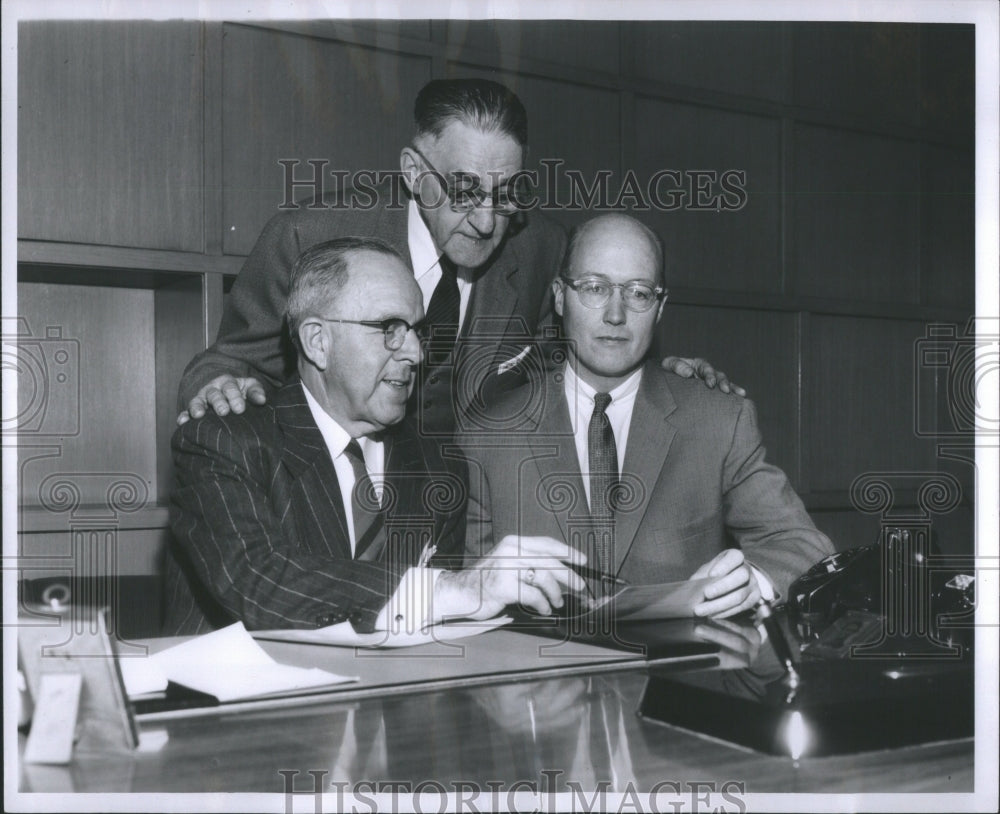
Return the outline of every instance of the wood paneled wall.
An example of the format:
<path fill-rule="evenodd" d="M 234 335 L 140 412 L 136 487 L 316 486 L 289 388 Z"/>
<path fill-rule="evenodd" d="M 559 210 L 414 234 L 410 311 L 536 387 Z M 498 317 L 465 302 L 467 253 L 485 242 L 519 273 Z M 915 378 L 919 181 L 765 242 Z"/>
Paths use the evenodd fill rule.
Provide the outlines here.
<path fill-rule="evenodd" d="M 177 23 L 159 25 L 124 22 L 59 22 L 21 23 L 18 30 L 18 205 L 18 238 L 203 252 L 203 64 L 205 53 L 201 26 Z"/>
<path fill-rule="evenodd" d="M 132 268 L 199 270 L 201 291 L 189 281 L 151 298 L 148 291 L 81 295 L 46 280 L 25 284 L 23 301 L 38 323 L 61 322 L 89 344 L 94 322 L 126 342 L 129 358 L 82 356 L 81 381 L 96 381 L 79 453 L 96 465 L 141 466 L 163 481 L 178 359 L 165 357 L 148 325 L 154 315 L 163 341 L 191 332 L 213 335 L 223 277 L 233 271 L 285 194 L 281 159 L 328 160 L 328 170 L 393 169 L 411 132 L 411 107 L 418 88 L 434 76 L 483 75 L 504 80 L 520 94 L 529 112 L 532 164 L 557 158 L 589 180 L 608 169 L 614 192 L 628 171 L 644 182 L 660 169 L 745 171 L 747 203 L 736 211 L 636 211 L 665 238 L 671 299 L 658 341 L 662 351 L 706 356 L 747 387 L 757 404 L 770 457 L 787 471 L 820 522 L 844 547 L 874 539 L 879 518 L 856 514 L 847 495 L 853 478 L 867 471 L 934 471 L 942 466 L 933 440 L 917 436 L 916 413 L 947 423 L 938 395 L 942 379 L 928 389 L 914 349 L 931 322 L 963 323 L 974 309 L 973 27 L 967 26 L 872 24 L 520 21 L 317 22 L 262 25 L 186 22 L 22 22 L 19 30 L 19 231 L 23 258 L 50 258 L 81 267 L 116 266 L 120 285 L 128 286 Z M 959 549 L 971 539 L 971 467 L 957 465 L 966 501 L 947 521 Z M 553 214 L 571 226 L 591 213 L 564 209 Z M 564 176 L 556 193 L 564 201 L 570 193 Z M 141 405 L 120 412 L 111 403 Z"/>

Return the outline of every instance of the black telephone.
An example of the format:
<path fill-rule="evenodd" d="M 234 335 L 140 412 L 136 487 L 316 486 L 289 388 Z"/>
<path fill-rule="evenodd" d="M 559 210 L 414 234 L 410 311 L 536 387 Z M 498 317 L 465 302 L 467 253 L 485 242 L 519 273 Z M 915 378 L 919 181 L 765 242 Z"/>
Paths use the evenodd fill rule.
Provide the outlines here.
<path fill-rule="evenodd" d="M 972 614 L 975 608 L 975 579 L 972 573 L 936 567 L 935 562 L 941 560 L 936 540 L 923 529 L 884 528 L 879 542 L 837 553 L 818 562 L 791 584 L 787 604 L 790 622 L 804 645 L 804 651 L 811 649 L 814 654 L 843 657 L 852 646 L 871 642 L 888 629 L 911 640 L 921 636 L 931 644 L 971 647 L 973 637 Z"/>

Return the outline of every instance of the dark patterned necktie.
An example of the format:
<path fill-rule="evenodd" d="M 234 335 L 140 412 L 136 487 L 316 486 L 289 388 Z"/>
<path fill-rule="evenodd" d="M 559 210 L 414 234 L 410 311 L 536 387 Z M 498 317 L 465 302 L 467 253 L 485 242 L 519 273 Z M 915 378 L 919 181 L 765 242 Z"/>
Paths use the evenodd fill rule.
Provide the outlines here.
<path fill-rule="evenodd" d="M 445 362 L 455 343 L 460 328 L 460 296 L 457 281 L 457 269 L 454 263 L 443 253 L 440 258 L 441 278 L 434 290 L 426 310 L 425 321 L 431 331 L 425 361 L 426 367 L 435 367 Z"/>
<path fill-rule="evenodd" d="M 612 400 L 608 393 L 596 393 L 594 400 L 595 404 L 588 429 L 588 455 L 590 475 L 590 512 L 596 537 L 597 568 L 603 573 L 609 573 L 613 560 L 614 515 L 613 496 L 618 480 L 618 468 L 616 444 L 610 421 L 605 412 Z"/>
<path fill-rule="evenodd" d="M 366 468 L 362 450 L 357 440 L 353 438 L 344 450 L 354 471 L 355 483 L 351 493 L 351 504 L 355 534 L 355 559 L 368 560 L 378 559 L 385 547 L 386 539 L 385 518 L 378 501 L 374 486 Z"/>

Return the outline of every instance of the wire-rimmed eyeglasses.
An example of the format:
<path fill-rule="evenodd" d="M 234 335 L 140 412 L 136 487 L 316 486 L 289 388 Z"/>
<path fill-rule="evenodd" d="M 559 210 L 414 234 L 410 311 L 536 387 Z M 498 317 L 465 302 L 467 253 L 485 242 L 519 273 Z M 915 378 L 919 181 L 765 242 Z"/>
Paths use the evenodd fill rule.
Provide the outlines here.
<path fill-rule="evenodd" d="M 402 347 L 410 330 L 414 331 L 421 342 L 426 338 L 428 328 L 422 320 L 412 325 L 403 319 L 397 317 L 380 320 L 358 320 L 334 318 L 330 318 L 319 316 L 318 318 L 330 322 L 359 325 L 379 330 L 383 333 L 385 350 L 396 351 Z"/>
<path fill-rule="evenodd" d="M 531 191 L 526 178 L 520 177 L 502 186 L 498 186 L 490 193 L 485 192 L 479 184 L 479 178 L 476 174 L 457 171 L 450 173 L 454 180 L 450 182 L 417 147 L 410 145 L 410 149 L 414 151 L 428 167 L 432 176 L 440 183 L 447 197 L 450 209 L 457 213 L 468 213 L 477 208 L 486 206 L 487 199 L 492 199 L 492 209 L 499 216 L 510 217 L 530 205 Z"/>
<path fill-rule="evenodd" d="M 624 307 L 634 312 L 645 312 L 651 309 L 655 304 L 668 296 L 668 289 L 637 281 L 622 283 L 613 283 L 601 278 L 572 279 L 560 274 L 560 280 L 576 292 L 582 305 L 592 309 L 603 308 L 609 301 L 613 291 L 617 289 L 621 290 Z"/>

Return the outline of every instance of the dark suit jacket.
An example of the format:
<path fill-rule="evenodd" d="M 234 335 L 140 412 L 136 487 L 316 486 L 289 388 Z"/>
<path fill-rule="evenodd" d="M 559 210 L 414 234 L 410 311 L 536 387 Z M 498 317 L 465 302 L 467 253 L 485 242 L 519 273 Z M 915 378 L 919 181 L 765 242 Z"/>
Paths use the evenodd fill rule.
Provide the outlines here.
<path fill-rule="evenodd" d="M 626 497 L 616 513 L 614 572 L 637 585 L 687 579 L 697 568 L 730 545 L 740 546 L 749 562 L 768 575 L 777 590 L 786 594 L 789 583 L 817 560 L 833 551 L 830 541 L 816 529 L 782 471 L 766 463 L 752 402 L 707 388 L 697 379 L 681 379 L 647 362 L 632 416 L 621 478 Z M 514 392 L 497 404 L 497 412 L 514 415 L 506 402 L 533 405 L 516 425 L 493 437 L 466 435 L 459 438 L 471 465 L 467 557 L 476 556 L 508 534 L 547 535 L 579 545 L 591 558 L 594 552 L 585 545 L 588 511 L 561 376 L 549 373 L 530 397 Z"/>
<path fill-rule="evenodd" d="M 172 441 L 178 483 L 171 499 L 171 524 L 174 533 L 167 564 L 167 634 L 195 633 L 241 620 L 250 629 L 320 626 L 350 620 L 358 630 L 369 630 L 407 568 L 418 560 L 423 545 L 433 540 L 438 546 L 437 564 L 460 562 L 464 531 L 466 471 L 460 462 L 442 460 L 436 445 L 421 438 L 408 421 L 386 431 L 386 496 L 388 542 L 379 560 L 372 562 L 353 560 L 333 461 L 307 404 L 301 383 L 296 380 L 280 389 L 267 405 L 222 417 L 212 414 L 178 428 Z"/>
<path fill-rule="evenodd" d="M 320 242 L 351 235 L 379 237 L 396 247 L 406 259 L 410 257 L 407 239 L 407 196 L 397 190 L 394 209 L 385 207 L 394 201 L 387 187 L 381 187 L 376 207 L 366 210 L 353 206 L 330 208 L 338 202 L 328 195 L 321 210 L 304 205 L 276 214 L 266 226 L 227 296 L 216 343 L 193 359 L 185 371 L 178 394 L 181 410 L 203 385 L 218 375 L 256 376 L 272 388 L 289 378 L 294 370 L 294 353 L 282 329 L 291 267 L 301 252 Z M 538 212 L 520 214 L 510 226 L 505 239 L 489 263 L 478 272 L 455 362 L 417 382 L 421 390 L 420 413 L 416 416 L 423 430 L 450 434 L 455 424 L 451 394 L 456 393 L 459 415 L 480 403 L 489 403 L 506 381 L 495 376 L 498 365 L 525 346 L 551 311 L 550 283 L 558 269 L 565 245 L 565 234 L 559 226 Z M 451 372 L 457 368 L 461 377 L 452 390 Z"/>

